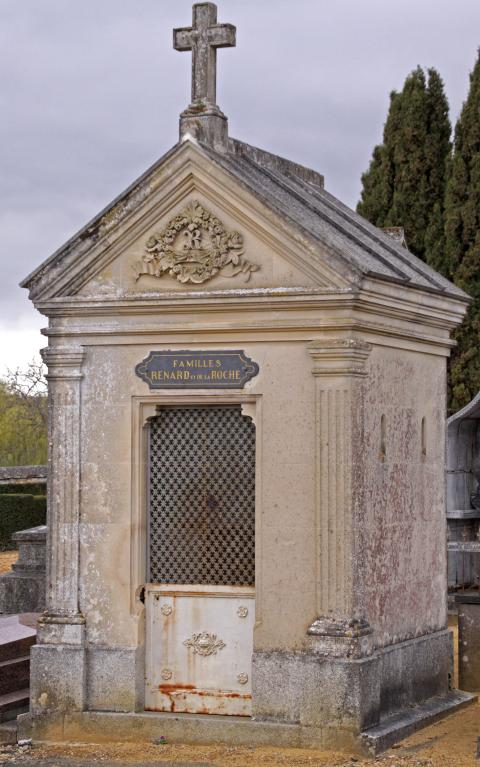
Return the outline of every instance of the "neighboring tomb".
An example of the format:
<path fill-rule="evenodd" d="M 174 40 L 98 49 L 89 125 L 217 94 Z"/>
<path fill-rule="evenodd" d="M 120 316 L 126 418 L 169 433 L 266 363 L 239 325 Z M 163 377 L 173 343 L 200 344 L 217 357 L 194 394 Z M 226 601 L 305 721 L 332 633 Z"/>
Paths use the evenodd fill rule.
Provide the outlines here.
<path fill-rule="evenodd" d="M 480 542 L 479 538 L 480 520 L 480 392 L 470 403 L 448 419 L 447 426 L 447 512 L 448 534 L 448 587 L 451 598 L 455 592 L 476 591 L 480 590 Z"/>
<path fill-rule="evenodd" d="M 325 191 L 320 174 L 228 137 L 227 120 L 215 103 L 215 48 L 234 44 L 234 27 L 217 24 L 214 4 L 195 5 L 193 28 L 175 30 L 175 48 L 193 51 L 193 102 L 180 119 L 180 142 L 84 229 L 24 281 L 33 303 L 49 319 L 44 359 L 48 367 L 50 414 L 48 606 L 38 625 L 38 643 L 32 652 L 31 711 L 21 722 L 20 733 L 42 739 L 145 739 L 161 735 L 174 740 L 333 746 L 350 750 L 383 747 L 430 717 L 470 699 L 468 695 L 449 693 L 450 639 L 447 628 L 444 469 L 445 372 L 452 330 L 462 321 L 467 301 L 465 294 Z"/>
<path fill-rule="evenodd" d="M 47 466 L 26 466 L 0 467 L 0 550 L 7 550 L 12 547 L 12 535 L 18 531 L 45 524 L 47 503 L 46 494 L 46 488 Z"/>
<path fill-rule="evenodd" d="M 448 535 L 448 586 L 450 607 L 458 611 L 459 643 L 459 685 L 463 690 L 480 691 L 480 644 L 478 638 L 480 623 L 480 412 L 480 392 L 470 403 L 448 419 L 447 432 L 447 513 Z"/>
<path fill-rule="evenodd" d="M 39 613 L 45 609 L 46 575 L 46 535 L 47 529 L 44 525 L 16 532 L 12 537 L 13 542 L 18 546 L 18 561 L 11 566 L 13 571 L 0 575 L 0 614 Z"/>
<path fill-rule="evenodd" d="M 41 488 L 46 485 L 47 470 L 47 466 L 43 465 L 36 465 L 34 466 L 26 466 L 0 467 L 0 486 L 13 486 L 15 485 L 28 487 L 30 484 Z"/>

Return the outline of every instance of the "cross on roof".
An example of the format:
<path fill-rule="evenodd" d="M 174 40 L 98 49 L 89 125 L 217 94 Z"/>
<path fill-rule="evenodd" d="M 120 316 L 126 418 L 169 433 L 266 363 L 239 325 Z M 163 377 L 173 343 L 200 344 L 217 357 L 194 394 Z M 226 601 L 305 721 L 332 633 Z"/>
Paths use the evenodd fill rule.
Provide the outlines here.
<path fill-rule="evenodd" d="M 236 43 L 236 27 L 230 24 L 217 24 L 217 6 L 213 3 L 208 2 L 193 5 L 192 16 L 192 27 L 173 29 L 173 47 L 179 51 L 192 51 L 192 105 L 198 110 L 206 110 L 216 106 L 216 54 L 217 48 L 226 47 L 234 47 Z"/>

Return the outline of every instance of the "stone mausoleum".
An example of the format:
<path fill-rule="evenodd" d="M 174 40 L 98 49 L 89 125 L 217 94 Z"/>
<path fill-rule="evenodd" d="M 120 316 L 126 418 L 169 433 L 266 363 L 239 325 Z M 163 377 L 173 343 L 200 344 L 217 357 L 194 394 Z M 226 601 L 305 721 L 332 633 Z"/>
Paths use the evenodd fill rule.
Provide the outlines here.
<path fill-rule="evenodd" d="M 38 641 L 32 652 L 31 709 L 21 720 L 20 732 L 38 739 L 148 739 L 163 734 L 169 741 L 325 745 L 351 750 L 379 749 L 430 718 L 470 699 L 449 689 L 451 646 L 446 614 L 445 469 L 445 366 L 451 347 L 450 333 L 461 321 L 468 301 L 465 294 L 329 194 L 319 173 L 229 137 L 226 115 L 215 105 L 216 49 L 235 45 L 235 27 L 218 23 L 213 3 L 194 5 L 192 27 L 174 30 L 174 48 L 193 52 L 192 104 L 181 114 L 179 143 L 22 283 L 38 310 L 48 318 L 48 346 L 43 352 L 49 379 L 50 429 L 47 608 L 38 623 Z"/>

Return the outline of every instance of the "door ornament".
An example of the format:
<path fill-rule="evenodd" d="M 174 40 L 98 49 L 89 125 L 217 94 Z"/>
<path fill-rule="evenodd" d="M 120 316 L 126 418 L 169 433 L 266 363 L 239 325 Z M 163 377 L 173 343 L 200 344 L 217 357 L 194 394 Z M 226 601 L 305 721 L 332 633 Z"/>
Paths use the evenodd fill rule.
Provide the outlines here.
<path fill-rule="evenodd" d="M 188 648 L 192 648 L 194 654 L 198 654 L 204 656 L 208 656 L 217 654 L 217 651 L 223 649 L 226 645 L 222 640 L 218 639 L 216 634 L 210 634 L 206 632 L 202 632 L 198 633 L 194 633 L 191 638 L 184 641 L 183 644 Z"/>
<path fill-rule="evenodd" d="M 172 678 L 173 674 L 173 673 L 170 669 L 164 668 L 163 670 L 162 668 L 161 675 L 162 679 L 166 681 Z"/>
<path fill-rule="evenodd" d="M 245 281 L 249 280 L 251 273 L 258 270 L 259 266 L 250 262 L 244 256 L 243 236 L 237 231 L 228 232 L 222 222 L 207 210 L 197 201 L 193 200 L 175 217 L 171 219 L 163 230 L 152 235 L 147 242 L 142 260 L 132 265 L 137 280 L 143 275 L 149 275 L 159 278 L 166 273 L 181 283 L 202 284 L 218 274 L 223 277 L 234 277 L 242 273 Z"/>
<path fill-rule="evenodd" d="M 160 609 L 162 614 L 166 616 L 170 615 L 172 612 L 172 606 L 170 605 L 162 605 L 162 607 Z"/>
<path fill-rule="evenodd" d="M 248 681 L 248 674 L 244 672 L 240 673 L 239 673 L 237 677 L 237 681 L 241 684 L 246 684 Z"/>
<path fill-rule="evenodd" d="M 237 614 L 240 618 L 244 618 L 247 617 L 248 613 L 248 608 L 245 606 L 239 606 L 237 610 Z"/>

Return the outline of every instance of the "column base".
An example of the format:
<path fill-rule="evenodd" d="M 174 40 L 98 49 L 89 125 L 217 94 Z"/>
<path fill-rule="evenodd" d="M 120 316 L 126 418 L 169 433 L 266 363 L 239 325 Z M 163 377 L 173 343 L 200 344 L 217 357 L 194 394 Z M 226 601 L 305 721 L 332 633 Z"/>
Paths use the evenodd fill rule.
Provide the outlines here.
<path fill-rule="evenodd" d="M 86 710 L 86 680 L 85 619 L 82 614 L 76 613 L 59 615 L 46 612 L 39 619 L 37 625 L 37 644 L 31 648 L 30 712 L 34 714 L 49 714 L 57 712 Z"/>
<path fill-rule="evenodd" d="M 374 647 L 373 630 L 365 620 L 336 620 L 319 616 L 312 624 L 307 631 L 305 645 L 307 650 L 316 654 L 323 655 L 333 658 L 345 658 L 358 659 L 366 657 L 372 654 Z"/>
<path fill-rule="evenodd" d="M 37 644 L 42 645 L 64 645 L 84 646 L 85 642 L 85 618 L 81 613 L 65 614 L 54 614 L 46 611 L 39 619 L 37 625 Z"/>

